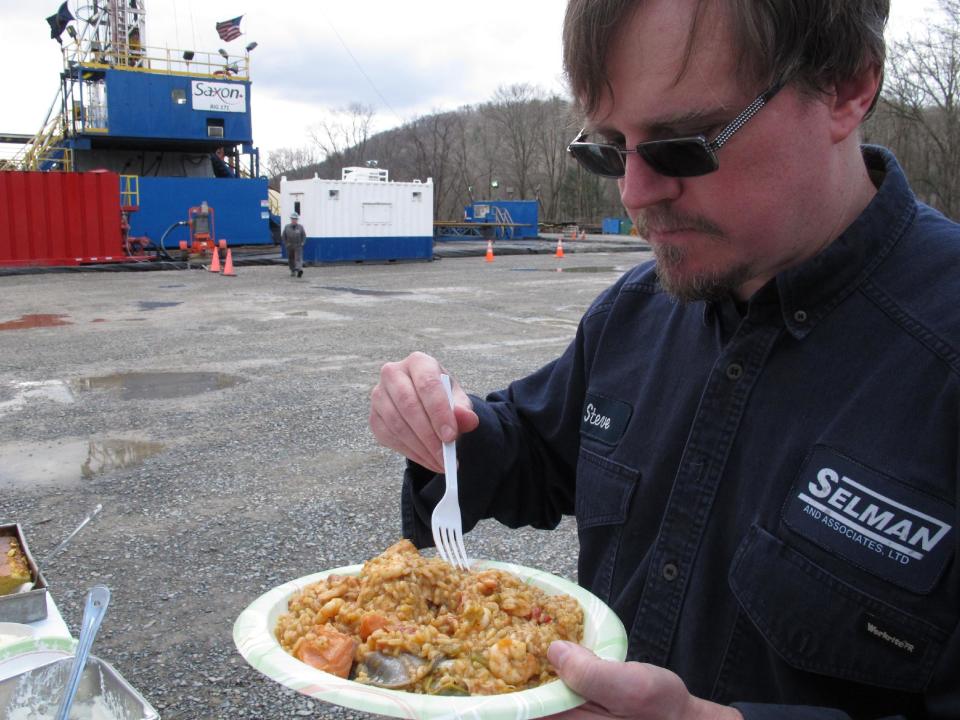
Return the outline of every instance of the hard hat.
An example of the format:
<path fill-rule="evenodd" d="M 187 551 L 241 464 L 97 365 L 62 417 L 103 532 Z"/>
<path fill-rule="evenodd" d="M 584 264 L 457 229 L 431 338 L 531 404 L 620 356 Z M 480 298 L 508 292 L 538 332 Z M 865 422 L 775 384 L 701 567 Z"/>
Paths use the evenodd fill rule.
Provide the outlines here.
<path fill-rule="evenodd" d="M 298 219 L 299 217 L 298 213 L 297 212 L 293 212 L 290 214 L 290 218 L 293 219 Z"/>

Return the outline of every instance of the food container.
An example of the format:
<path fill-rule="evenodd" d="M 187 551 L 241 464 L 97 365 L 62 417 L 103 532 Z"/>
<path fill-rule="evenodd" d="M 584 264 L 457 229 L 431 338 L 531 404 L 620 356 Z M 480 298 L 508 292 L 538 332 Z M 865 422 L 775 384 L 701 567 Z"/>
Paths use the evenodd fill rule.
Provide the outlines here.
<path fill-rule="evenodd" d="M 85 718 L 108 718 L 112 720 L 159 720 L 159 714 L 110 664 L 92 655 L 88 658 L 70 714 Z M 0 681 L 0 718 L 22 717 L 41 720 L 54 719 L 72 669 L 73 657 L 56 660 Z"/>
<path fill-rule="evenodd" d="M 27 559 L 28 566 L 34 581 L 32 589 L 25 591 L 0 596 L 0 621 L 23 623 L 28 623 L 45 619 L 47 615 L 47 584 L 30 550 L 19 524 L 0 525 L 0 535 L 11 535 L 16 538 Z"/>

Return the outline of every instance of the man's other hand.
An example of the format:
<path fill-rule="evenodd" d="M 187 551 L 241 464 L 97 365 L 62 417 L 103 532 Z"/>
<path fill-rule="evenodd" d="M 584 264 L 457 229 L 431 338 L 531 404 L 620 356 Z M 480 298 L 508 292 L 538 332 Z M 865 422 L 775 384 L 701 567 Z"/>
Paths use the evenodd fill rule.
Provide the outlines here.
<path fill-rule="evenodd" d="M 582 646 L 564 641 L 555 641 L 548 649 L 548 658 L 565 684 L 588 701 L 583 705 L 555 716 L 567 720 L 586 720 L 598 718 L 629 718 L 643 720 L 744 720 L 736 709 L 715 704 L 692 696 L 679 676 L 668 670 L 652 665 L 634 662 L 618 662 L 601 659 Z"/>

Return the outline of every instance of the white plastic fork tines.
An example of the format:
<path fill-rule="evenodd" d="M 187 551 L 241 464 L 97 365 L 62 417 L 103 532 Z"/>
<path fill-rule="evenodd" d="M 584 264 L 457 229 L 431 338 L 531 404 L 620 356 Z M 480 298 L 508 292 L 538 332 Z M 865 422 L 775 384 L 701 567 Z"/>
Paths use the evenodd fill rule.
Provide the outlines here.
<path fill-rule="evenodd" d="M 433 512 L 431 519 L 432 535 L 440 557 L 447 562 L 462 569 L 468 569 L 469 562 L 463 543 L 462 523 L 458 495 L 456 443 L 443 443 L 443 456 L 445 476 L 445 492 Z M 441 380 L 447 395 L 451 409 L 455 406 L 449 375 L 441 374 Z"/>

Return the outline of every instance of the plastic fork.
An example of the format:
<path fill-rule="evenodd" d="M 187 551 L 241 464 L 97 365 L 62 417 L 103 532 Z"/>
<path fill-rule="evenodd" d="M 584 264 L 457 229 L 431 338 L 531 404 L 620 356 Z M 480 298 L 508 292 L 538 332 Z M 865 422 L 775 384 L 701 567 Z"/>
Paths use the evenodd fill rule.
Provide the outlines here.
<path fill-rule="evenodd" d="M 445 490 L 444 494 L 432 513 L 431 526 L 434 542 L 441 558 L 450 564 L 464 570 L 468 568 L 469 562 L 463 542 L 462 522 L 459 504 L 458 491 L 456 448 L 455 443 L 442 443 L 445 478 Z M 455 406 L 449 375 L 441 374 L 441 380 L 449 401 L 451 409 Z"/>

